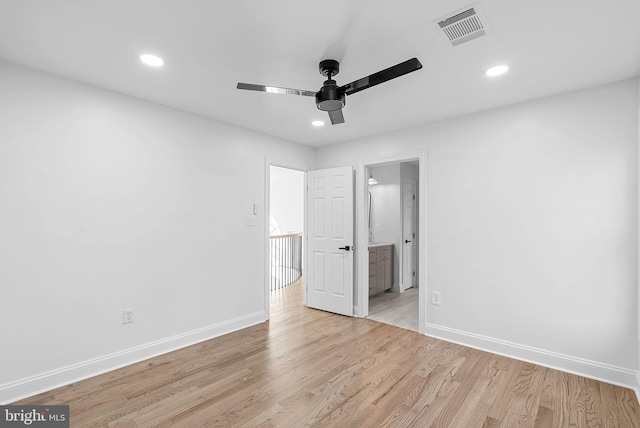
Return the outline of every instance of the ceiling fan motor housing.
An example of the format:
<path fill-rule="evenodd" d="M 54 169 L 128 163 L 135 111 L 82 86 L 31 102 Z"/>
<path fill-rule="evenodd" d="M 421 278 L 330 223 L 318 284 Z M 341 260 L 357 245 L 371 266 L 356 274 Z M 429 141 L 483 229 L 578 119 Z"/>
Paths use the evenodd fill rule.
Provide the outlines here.
<path fill-rule="evenodd" d="M 346 101 L 345 93 L 339 88 L 334 80 L 327 80 L 319 91 L 315 94 L 317 108 L 323 111 L 334 111 L 342 109 L 345 105 Z"/>

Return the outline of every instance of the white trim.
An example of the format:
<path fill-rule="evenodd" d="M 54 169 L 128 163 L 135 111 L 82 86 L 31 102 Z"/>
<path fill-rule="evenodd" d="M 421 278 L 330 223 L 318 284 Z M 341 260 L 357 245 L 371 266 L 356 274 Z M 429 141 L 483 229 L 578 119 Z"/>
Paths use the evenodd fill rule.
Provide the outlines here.
<path fill-rule="evenodd" d="M 636 214 L 638 223 L 636 248 L 638 260 L 637 261 L 637 267 L 638 271 L 636 288 L 638 292 L 638 300 L 636 304 L 638 319 L 637 325 L 636 325 L 638 341 L 637 342 L 637 352 L 636 356 L 638 365 L 638 371 L 636 374 L 636 380 L 634 389 L 639 403 L 640 401 L 640 187 L 639 185 L 638 194 L 638 201 L 636 209 Z M 637 147 L 640 148 L 640 105 L 637 112 L 638 122 L 637 136 L 638 138 L 638 143 Z M 638 173 L 637 182 L 640 184 L 640 150 L 638 150 L 638 156 L 636 160 L 636 167 L 638 168 L 637 175 Z M 638 95 L 640 99 L 640 84 L 639 87 Z M 637 82 L 640 83 L 640 77 Z"/>
<path fill-rule="evenodd" d="M 428 151 L 421 154 L 419 162 L 419 179 L 418 190 L 419 194 L 418 221 L 419 236 L 418 265 L 419 273 L 418 277 L 419 295 L 419 334 L 426 334 L 425 329 L 428 311 L 426 302 L 428 294 L 429 286 L 427 282 L 427 277 L 428 255 L 427 246 L 428 226 L 427 222 L 428 214 L 427 190 L 428 182 Z"/>
<path fill-rule="evenodd" d="M 354 297 L 354 307 L 358 309 L 353 315 L 362 318 L 368 316 L 368 310 L 369 302 L 368 297 L 368 229 L 366 195 L 368 184 L 366 174 L 366 167 L 363 163 L 359 163 L 356 168 L 355 199 L 355 220 L 354 224 L 355 238 L 355 263 L 354 270 L 355 274 Z M 367 278 L 367 283 L 364 283 L 364 278 Z"/>
<path fill-rule="evenodd" d="M 635 391 L 638 402 L 640 403 L 640 371 L 637 371 L 636 374 L 636 384 L 634 388 L 632 389 Z"/>
<path fill-rule="evenodd" d="M 261 311 L 216 324 L 152 342 L 125 350 L 50 371 L 9 383 L 0 386 L 0 404 L 3 405 L 101 374 L 170 352 L 261 323 L 267 320 L 265 312 Z"/>
<path fill-rule="evenodd" d="M 306 170 L 304 174 L 304 182 L 303 187 L 304 192 L 303 203 L 303 258 L 304 268 L 309 267 L 310 259 L 308 250 L 309 246 L 308 237 L 308 232 L 310 228 L 308 221 L 308 211 L 307 207 L 308 201 L 308 170 Z M 308 306 L 307 295 L 307 281 L 305 277 L 303 272 L 302 282 L 303 294 L 303 306 Z"/>
<path fill-rule="evenodd" d="M 264 230 L 265 232 L 263 249 L 264 277 L 264 310 L 266 314 L 266 318 L 270 320 L 270 283 L 271 279 L 270 264 L 270 212 L 270 169 L 272 164 L 269 158 L 265 155 L 264 188 L 264 203 L 265 211 L 263 215 Z"/>
<path fill-rule="evenodd" d="M 481 335 L 474 334 L 433 324 L 426 324 L 426 335 L 476 349 L 524 361 L 612 384 L 635 390 L 638 395 L 638 389 L 633 385 L 637 383 L 639 374 L 633 370 L 602 363 L 518 344 Z"/>

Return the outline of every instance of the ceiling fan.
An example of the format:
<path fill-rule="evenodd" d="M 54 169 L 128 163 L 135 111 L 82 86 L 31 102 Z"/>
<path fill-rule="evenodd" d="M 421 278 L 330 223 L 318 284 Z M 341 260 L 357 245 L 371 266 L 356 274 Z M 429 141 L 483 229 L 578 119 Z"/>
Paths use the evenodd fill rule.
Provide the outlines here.
<path fill-rule="evenodd" d="M 339 62 L 331 59 L 324 60 L 319 63 L 319 73 L 327 78 L 318 92 L 311 91 L 244 83 L 237 83 L 237 89 L 258 91 L 270 93 L 297 95 L 315 97 L 317 109 L 328 112 L 332 125 L 344 123 L 342 109 L 345 105 L 347 95 L 351 95 L 360 91 L 420 69 L 422 65 L 417 58 L 413 58 L 396 65 L 357 80 L 339 87 L 333 77 L 339 73 Z"/>

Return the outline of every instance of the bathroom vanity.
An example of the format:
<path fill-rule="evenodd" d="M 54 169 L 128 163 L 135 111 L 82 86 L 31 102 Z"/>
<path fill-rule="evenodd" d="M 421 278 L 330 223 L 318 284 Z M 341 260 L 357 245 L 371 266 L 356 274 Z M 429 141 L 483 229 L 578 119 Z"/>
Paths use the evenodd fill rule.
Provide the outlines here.
<path fill-rule="evenodd" d="M 393 287 L 393 258 L 394 248 L 393 244 L 387 243 L 373 243 L 369 245 L 369 296 L 374 295 L 385 291 Z"/>

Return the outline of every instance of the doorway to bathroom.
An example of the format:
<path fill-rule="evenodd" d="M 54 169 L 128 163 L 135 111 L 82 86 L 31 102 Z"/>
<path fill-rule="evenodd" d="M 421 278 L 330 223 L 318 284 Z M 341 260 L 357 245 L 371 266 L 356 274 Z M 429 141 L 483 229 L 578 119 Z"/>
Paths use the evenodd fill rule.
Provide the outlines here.
<path fill-rule="evenodd" d="M 366 166 L 368 249 L 368 318 L 407 329 L 419 331 L 420 286 L 418 261 L 419 257 L 419 202 L 420 164 L 418 160 L 404 160 Z"/>

